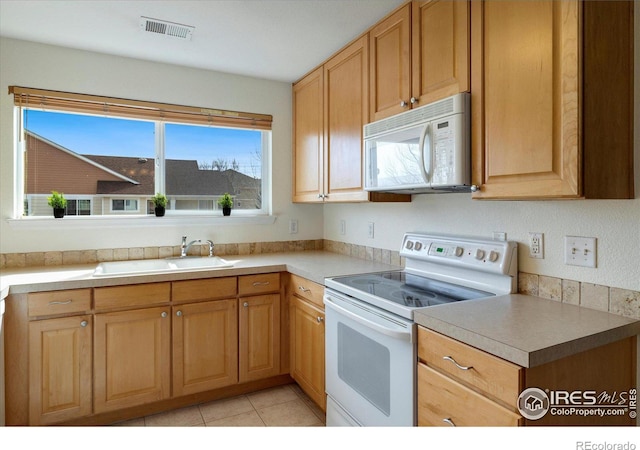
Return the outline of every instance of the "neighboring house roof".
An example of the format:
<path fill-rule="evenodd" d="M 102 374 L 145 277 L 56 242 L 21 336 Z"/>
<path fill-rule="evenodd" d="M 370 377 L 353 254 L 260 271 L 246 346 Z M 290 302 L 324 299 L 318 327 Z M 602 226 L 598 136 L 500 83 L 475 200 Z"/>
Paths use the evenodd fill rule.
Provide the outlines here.
<path fill-rule="evenodd" d="M 70 155 L 85 163 L 93 166 L 110 175 L 102 180 L 99 174 L 95 179 L 95 194 L 102 195 L 155 195 L 155 160 L 148 158 L 95 155 L 82 155 L 65 148 L 34 133 L 28 132 L 35 139 L 42 141 L 58 150 Z M 253 178 L 232 169 L 222 171 L 212 170 L 200 170 L 197 161 L 168 159 L 165 163 L 166 177 L 166 195 L 192 196 L 221 195 L 225 193 L 236 195 L 242 191 L 260 189 L 261 180 Z"/>

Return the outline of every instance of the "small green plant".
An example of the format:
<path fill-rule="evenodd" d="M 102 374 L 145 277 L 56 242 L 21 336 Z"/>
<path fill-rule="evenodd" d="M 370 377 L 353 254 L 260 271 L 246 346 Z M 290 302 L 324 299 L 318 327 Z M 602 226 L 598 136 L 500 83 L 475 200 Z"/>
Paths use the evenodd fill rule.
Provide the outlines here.
<path fill-rule="evenodd" d="M 47 198 L 48 201 L 48 205 L 55 209 L 62 209 L 66 208 L 67 202 L 68 201 L 64 198 L 64 194 L 56 191 L 52 191 L 51 193 L 52 195 Z"/>
<path fill-rule="evenodd" d="M 163 194 L 159 193 L 155 193 L 157 194 L 151 199 L 153 202 L 155 207 L 166 207 L 167 201 L 167 197 Z"/>
<path fill-rule="evenodd" d="M 231 196 L 227 193 L 226 192 L 223 196 L 218 199 L 218 205 L 224 208 L 231 208 L 233 205 L 233 200 Z"/>

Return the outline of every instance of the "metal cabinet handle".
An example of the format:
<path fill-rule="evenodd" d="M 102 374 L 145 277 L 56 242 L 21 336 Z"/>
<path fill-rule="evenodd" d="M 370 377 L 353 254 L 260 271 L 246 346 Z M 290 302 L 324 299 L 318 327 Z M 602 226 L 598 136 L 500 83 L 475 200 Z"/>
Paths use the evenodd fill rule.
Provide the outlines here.
<path fill-rule="evenodd" d="M 270 284 L 269 280 L 264 282 L 255 282 L 254 281 L 253 286 L 266 286 Z"/>
<path fill-rule="evenodd" d="M 407 102 L 403 100 L 403 101 L 400 102 L 400 105 L 402 108 L 407 107 L 408 103 Z"/>
<path fill-rule="evenodd" d="M 411 97 L 410 102 L 413 105 L 417 103 L 418 103 L 418 99 L 415 97 Z"/>
<path fill-rule="evenodd" d="M 244 307 L 248 307 L 249 305 L 249 303 L 248 302 L 244 302 L 243 305 Z"/>
<path fill-rule="evenodd" d="M 163 318 L 165 318 L 169 315 L 167 313 L 163 311 L 161 314 L 162 319 Z"/>
<path fill-rule="evenodd" d="M 473 192 L 477 192 L 481 190 L 481 187 L 478 185 L 471 185 L 470 189 L 472 193 Z"/>
<path fill-rule="evenodd" d="M 82 327 L 86 327 L 88 324 L 89 323 L 85 320 L 83 320 L 82 322 L 81 320 L 80 326 Z"/>
<path fill-rule="evenodd" d="M 179 310 L 176 312 L 176 316 L 181 317 L 183 313 L 181 313 L 183 312 Z"/>
<path fill-rule="evenodd" d="M 306 288 L 302 286 L 298 286 L 298 289 L 305 293 L 307 292 L 311 292 L 311 289 Z"/>
<path fill-rule="evenodd" d="M 324 318 L 320 316 L 317 317 L 317 322 L 320 323 L 322 323 L 324 320 Z"/>
<path fill-rule="evenodd" d="M 473 366 L 462 366 L 455 361 L 452 357 L 448 356 L 444 356 L 443 359 L 451 362 L 457 366 L 455 367 L 457 367 L 462 370 L 468 370 L 473 369 Z"/>
<path fill-rule="evenodd" d="M 53 301 L 48 303 L 48 305 L 64 305 L 72 303 L 72 300 L 70 299 L 66 301 Z"/>
<path fill-rule="evenodd" d="M 455 423 L 449 418 L 444 418 L 443 421 L 444 422 L 451 426 L 456 427 Z"/>

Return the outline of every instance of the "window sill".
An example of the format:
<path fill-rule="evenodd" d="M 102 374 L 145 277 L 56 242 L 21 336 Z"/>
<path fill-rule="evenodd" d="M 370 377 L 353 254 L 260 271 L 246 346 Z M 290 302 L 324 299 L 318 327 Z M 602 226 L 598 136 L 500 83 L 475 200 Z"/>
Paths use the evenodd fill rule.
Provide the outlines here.
<path fill-rule="evenodd" d="M 106 228 L 159 227 L 183 225 L 191 226 L 196 225 L 269 225 L 275 222 L 277 216 L 269 215 L 235 215 L 229 216 L 216 216 L 184 215 L 166 216 L 162 217 L 148 216 L 123 217 L 97 216 L 92 217 L 88 216 L 81 217 L 73 216 L 66 216 L 60 220 L 52 217 L 32 217 L 17 219 L 5 219 L 12 229 L 23 230 L 65 229 L 81 229 L 85 228 L 96 229 Z"/>

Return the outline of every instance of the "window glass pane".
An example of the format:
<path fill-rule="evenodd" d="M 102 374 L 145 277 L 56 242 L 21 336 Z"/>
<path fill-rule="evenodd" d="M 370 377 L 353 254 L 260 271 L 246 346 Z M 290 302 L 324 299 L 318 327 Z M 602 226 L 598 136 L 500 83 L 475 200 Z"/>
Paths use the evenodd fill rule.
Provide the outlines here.
<path fill-rule="evenodd" d="M 225 193 L 229 193 L 234 199 L 233 209 L 255 210 L 262 208 L 262 131 L 176 124 L 166 124 L 165 131 L 166 191 L 173 209 L 182 210 L 216 211 L 222 209 L 216 201 Z"/>
<path fill-rule="evenodd" d="M 64 193 L 67 200 L 80 196 L 85 197 L 66 206 L 74 212 L 66 214 L 73 215 L 108 214 L 116 211 L 110 208 L 112 197 L 127 198 L 137 205 L 140 200 L 145 201 L 154 194 L 154 169 L 155 147 L 153 122 L 34 110 L 25 110 L 23 122 L 27 133 L 24 176 L 25 214 L 51 216 L 51 209 L 47 203 L 47 197 L 54 190 Z"/>

